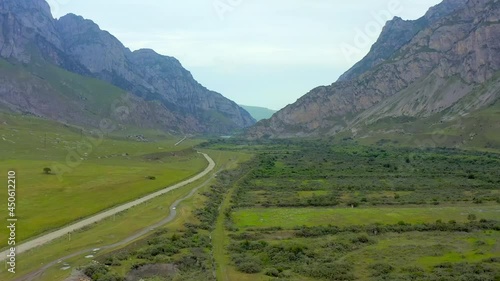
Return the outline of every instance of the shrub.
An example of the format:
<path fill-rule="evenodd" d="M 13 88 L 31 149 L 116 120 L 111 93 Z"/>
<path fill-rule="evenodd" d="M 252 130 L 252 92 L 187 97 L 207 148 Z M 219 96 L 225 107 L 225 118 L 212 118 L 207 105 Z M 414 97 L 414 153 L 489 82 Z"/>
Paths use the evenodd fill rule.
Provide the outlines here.
<path fill-rule="evenodd" d="M 372 271 L 372 276 L 378 277 L 377 276 L 387 275 L 394 271 L 394 267 L 389 264 L 383 263 L 378 263 L 373 265 L 369 267 Z"/>
<path fill-rule="evenodd" d="M 108 273 L 108 270 L 104 265 L 100 264 L 91 264 L 83 269 L 83 273 L 87 276 L 93 279 L 93 280 L 97 280 Z"/>
<path fill-rule="evenodd" d="M 237 265 L 238 272 L 239 271 L 244 273 L 253 274 L 258 273 L 262 271 L 261 265 L 258 263 L 254 261 L 247 261 Z"/>
<path fill-rule="evenodd" d="M 347 205 L 347 206 L 355 208 L 359 207 L 360 203 L 356 201 L 350 201 L 352 202 L 348 202 Z"/>
<path fill-rule="evenodd" d="M 279 277 L 280 273 L 277 269 L 273 268 L 270 268 L 265 271 L 265 275 L 272 277 Z"/>
<path fill-rule="evenodd" d="M 302 268 L 301 273 L 314 278 L 318 278 L 330 280 L 335 281 L 341 281 L 354 280 L 356 279 L 352 272 L 352 266 L 346 263 L 336 262 L 338 263 L 316 263 L 305 266 Z"/>
<path fill-rule="evenodd" d="M 113 273 L 110 273 L 108 268 L 104 265 L 95 263 L 88 266 L 83 269 L 83 273 L 87 276 L 93 280 L 98 281 L 124 281 L 125 279 Z"/>
<path fill-rule="evenodd" d="M 251 274 L 258 273 L 262 271 L 262 262 L 257 258 L 253 256 L 249 256 L 244 254 L 241 254 L 233 256 L 233 260 L 235 264 L 238 271 L 245 273 Z"/>
<path fill-rule="evenodd" d="M 355 238 L 351 239 L 351 242 L 354 244 L 366 244 L 372 242 L 368 237 L 369 236 L 364 235 L 360 235 L 362 236 L 359 236 Z"/>
<path fill-rule="evenodd" d="M 472 221 L 476 221 L 477 220 L 477 216 L 474 214 L 469 214 L 468 216 L 468 220 L 472 222 Z"/>
<path fill-rule="evenodd" d="M 109 257 L 105 259 L 104 264 L 108 266 L 121 266 L 121 263 L 120 262 L 116 257 L 112 256 L 113 257 Z"/>

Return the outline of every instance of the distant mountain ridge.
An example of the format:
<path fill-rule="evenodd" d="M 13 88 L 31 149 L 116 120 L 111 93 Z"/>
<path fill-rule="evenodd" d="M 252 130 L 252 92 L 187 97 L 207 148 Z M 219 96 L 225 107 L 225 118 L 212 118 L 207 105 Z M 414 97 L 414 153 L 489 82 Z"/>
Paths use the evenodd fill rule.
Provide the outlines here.
<path fill-rule="evenodd" d="M 276 110 L 269 109 L 267 108 L 254 106 L 240 105 L 243 108 L 252 115 L 252 117 L 258 121 L 271 118 L 274 113 L 276 113 Z"/>
<path fill-rule="evenodd" d="M 493 0 L 469 0 L 467 1 L 445 1 L 432 9 L 420 20 L 404 23 L 398 17 L 388 23 L 379 39 L 365 59 L 351 69 L 337 82 L 329 86 L 317 87 L 293 104 L 288 106 L 277 113 L 269 120 L 261 121 L 247 132 L 250 137 L 269 137 L 273 138 L 327 136 L 342 134 L 348 136 L 367 137 L 373 133 L 373 124 L 389 118 L 407 118 L 404 120 L 429 120 L 428 129 L 435 124 L 451 124 L 455 120 L 468 117 L 476 111 L 486 109 L 495 104 L 500 95 L 500 2 Z M 413 34 L 410 38 L 393 34 L 407 34 Z M 379 130 L 386 131 L 394 129 L 389 126 Z M 388 52 L 378 52 L 386 45 Z M 486 125 L 499 127 L 498 122 Z M 408 122 L 407 129 L 411 129 L 412 125 Z M 402 129 L 401 133 L 410 133 L 406 130 Z M 399 38 L 401 42 L 393 42 Z"/>
<path fill-rule="evenodd" d="M 220 94 L 209 90 L 199 84 L 177 59 L 160 55 L 151 50 L 140 50 L 132 52 L 110 33 L 103 31 L 94 22 L 72 14 L 67 15 L 57 20 L 53 19 L 48 4 L 42 0 L 0 0 L 0 58 L 4 58 L 4 73 L 10 67 L 16 68 L 18 75 L 10 75 L 10 79 L 0 86 L 0 102 L 15 112 L 31 113 L 43 117 L 52 118 L 56 115 L 58 121 L 74 123 L 81 125 L 96 125 L 96 120 L 111 116 L 124 126 L 130 125 L 193 133 L 225 133 L 253 125 L 255 121 L 248 112 Z M 131 103 L 128 113 L 117 119 L 113 112 L 88 114 L 90 103 L 86 104 L 88 100 L 106 100 L 98 89 L 88 89 L 86 98 L 81 96 L 81 87 L 77 86 L 85 77 L 95 78 L 114 85 L 122 96 L 128 93 L 133 94 L 128 99 Z M 59 70 L 53 70 L 65 77 L 48 77 L 36 79 L 46 75 L 43 69 L 54 66 L 81 76 L 65 75 Z M 21 76 L 32 77 L 33 86 L 20 90 L 21 85 L 17 81 Z M 55 114 L 62 107 L 72 108 L 72 116 L 63 114 Z M 39 95 L 30 91 L 38 87 Z M 61 83 L 66 85 L 64 90 L 57 86 Z"/>

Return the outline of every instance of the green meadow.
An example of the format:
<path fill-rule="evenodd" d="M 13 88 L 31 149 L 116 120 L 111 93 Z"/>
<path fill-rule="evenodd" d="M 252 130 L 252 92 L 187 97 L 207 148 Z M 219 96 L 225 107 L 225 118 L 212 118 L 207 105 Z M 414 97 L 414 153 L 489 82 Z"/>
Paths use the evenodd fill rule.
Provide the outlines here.
<path fill-rule="evenodd" d="M 500 276 L 500 225 L 499 172 L 500 156 L 495 153 L 442 148 L 428 148 L 422 149 L 381 145 L 363 146 L 349 140 L 341 142 L 285 140 L 259 141 L 257 146 L 244 146 L 239 140 L 214 140 L 208 145 L 223 150 L 246 149 L 257 154 L 251 164 L 241 168 L 246 172 L 245 176 L 233 182 L 218 219 L 215 231 L 218 241 L 214 246 L 217 280 L 263 280 L 325 280 L 408 281 L 415 280 L 466 281 L 497 280 Z"/>
<path fill-rule="evenodd" d="M 244 140 L 214 140 L 206 142 L 191 139 L 174 146 L 182 138 L 155 131 L 142 132 L 140 137 L 131 131 L 118 131 L 105 136 L 87 151 L 80 151 L 82 142 L 98 139 L 98 134 L 29 117 L 3 115 L 0 130 L 2 159 L 0 166 L 5 172 L 11 169 L 17 170 L 18 217 L 20 238 L 25 240 L 111 207 L 137 198 L 192 176 L 207 167 L 206 161 L 196 150 L 208 153 L 217 163 L 216 170 L 198 181 L 89 227 L 19 256 L 19 277 L 44 265 L 79 250 L 103 247 L 120 241 L 166 217 L 171 203 L 187 195 L 202 182 L 210 181 L 177 207 L 178 216 L 171 222 L 134 241 L 96 253 L 93 264 L 82 255 L 66 260 L 72 269 L 80 267 L 95 280 L 123 280 L 128 277 L 149 280 L 215 280 L 292 280 L 296 281 L 325 280 L 409 281 L 414 280 L 496 280 L 500 274 L 500 226 L 499 155 L 495 153 L 442 148 L 419 149 L 378 145 L 364 146 L 348 141 L 334 144 L 326 141 L 260 141 L 254 144 Z M 46 271 L 39 280 L 65 280 L 71 273 L 57 264 Z M 175 265 L 176 271 L 161 271 L 161 265 Z M 0 270 L 0 279 L 13 280 L 12 276 Z M 49 174 L 44 173 L 44 167 L 54 168 Z M 75 151 L 81 160 L 73 158 Z M 0 200 L 7 200 L 5 193 Z"/>
<path fill-rule="evenodd" d="M 433 223 L 439 220 L 446 222 L 453 220 L 457 222 L 467 222 L 469 214 L 474 214 L 477 218 L 494 220 L 500 217 L 500 209 L 498 205 L 470 206 L 464 205 L 463 206 L 419 207 L 346 208 L 284 208 L 252 209 L 240 209 L 233 213 L 233 219 L 236 226 L 242 229 L 249 228 L 269 228 L 273 227 L 292 228 L 298 226 L 307 226 L 334 225 L 344 227 L 343 226 L 377 224 L 396 224 L 401 222 L 413 224 Z"/>
<path fill-rule="evenodd" d="M 203 150 L 207 153 L 218 163 L 216 169 L 210 174 L 194 183 L 173 191 L 107 219 L 72 234 L 71 239 L 64 237 L 19 256 L 18 272 L 15 277 L 0 268 L 0 280 L 11 280 L 25 275 L 39 268 L 41 264 L 46 264 L 70 254 L 86 249 L 98 248 L 119 242 L 139 231 L 160 221 L 169 215 L 169 207 L 174 201 L 184 197 L 219 171 L 225 169 L 234 169 L 238 163 L 249 159 L 249 154 L 215 151 Z M 193 213 L 194 209 L 206 202 L 206 197 L 201 194 L 209 189 L 210 184 L 206 184 L 192 197 L 181 203 L 177 208 L 177 216 L 173 221 L 162 227 L 157 229 L 146 235 L 117 248 L 104 251 L 97 254 L 95 258 L 105 257 L 112 253 L 136 247 L 143 244 L 157 233 L 165 231 L 182 233 L 185 229 L 184 224 L 199 222 Z M 71 274 L 71 270 L 62 270 L 63 265 L 57 264 L 46 271 L 39 279 L 43 281 L 65 280 Z M 74 268 L 86 265 L 89 261 L 84 254 L 64 261 Z M 126 266 L 138 262 L 132 259 L 116 270 L 127 272 L 130 269 Z"/>
<path fill-rule="evenodd" d="M 187 140 L 179 145 L 174 146 L 182 137 L 170 136 L 149 131 L 148 142 L 143 142 L 134 137 L 101 136 L 95 132 L 84 132 L 77 129 L 48 121 L 22 116 L 5 115 L 0 115 L 0 170 L 5 176 L 9 170 L 16 171 L 16 192 L 17 202 L 16 215 L 19 220 L 17 241 L 23 241 L 112 207 L 135 199 L 181 181 L 202 171 L 207 165 L 206 160 L 191 148 L 200 142 L 195 140 Z M 7 232 L 0 232 L 0 247 L 6 246 Z M 0 202 L 7 202 L 7 193 L 0 193 Z M 0 217 L 6 218 L 7 214 L 6 208 L 1 208 Z M 47 175 L 43 168 L 50 168 L 51 172 Z"/>

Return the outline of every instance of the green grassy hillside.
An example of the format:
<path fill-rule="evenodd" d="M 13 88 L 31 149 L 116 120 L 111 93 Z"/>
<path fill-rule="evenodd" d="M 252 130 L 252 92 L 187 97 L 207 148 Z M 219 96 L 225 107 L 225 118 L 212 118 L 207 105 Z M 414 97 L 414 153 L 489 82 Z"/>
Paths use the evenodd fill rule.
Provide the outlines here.
<path fill-rule="evenodd" d="M 209 120 L 219 120 L 209 124 L 204 127 L 196 122 L 186 121 L 186 114 L 175 107 L 168 107 L 158 100 L 150 100 L 133 95 L 104 81 L 79 75 L 62 69 L 35 57 L 29 65 L 16 64 L 0 59 L 0 82 L 3 86 L 0 92 L 0 111 L 8 111 L 37 116 L 67 124 L 96 129 L 102 127 L 103 122 L 111 122 L 113 127 L 120 130 L 135 130 L 160 129 L 164 131 L 183 132 L 211 130 L 217 130 L 217 126 L 231 126 L 231 121 L 218 112 L 202 112 Z"/>
<path fill-rule="evenodd" d="M 265 119 L 269 119 L 277 111 L 266 108 L 253 106 L 239 105 L 248 112 L 249 112 L 252 117 L 258 121 Z"/>
<path fill-rule="evenodd" d="M 4 93 L 1 100 L 6 108 L 6 104 L 17 111 L 26 112 L 33 112 L 37 115 L 46 116 L 55 120 L 82 125 L 92 126 L 93 122 L 106 117 L 112 117 L 113 104 L 126 97 L 126 92 L 105 82 L 95 79 L 84 77 L 67 71 L 42 61 L 29 65 L 12 64 L 0 58 L 0 74 L 7 86 L 12 86 L 10 92 Z"/>

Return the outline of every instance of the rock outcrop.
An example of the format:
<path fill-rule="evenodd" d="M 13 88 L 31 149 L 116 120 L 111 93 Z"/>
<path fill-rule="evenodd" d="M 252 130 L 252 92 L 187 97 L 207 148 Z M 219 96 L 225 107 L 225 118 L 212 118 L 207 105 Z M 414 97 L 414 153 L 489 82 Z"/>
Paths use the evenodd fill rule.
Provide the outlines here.
<path fill-rule="evenodd" d="M 374 67 L 384 62 L 396 53 L 396 51 L 405 45 L 419 32 L 435 23 L 441 19 L 453 13 L 465 5 L 468 0 L 446 0 L 441 3 L 431 8 L 424 16 L 417 20 L 404 20 L 400 17 L 396 17 L 387 23 L 377 41 L 372 47 L 369 53 L 361 61 L 356 64 L 339 78 L 339 81 L 351 80 L 370 70 Z"/>
<path fill-rule="evenodd" d="M 140 50 L 132 52 L 110 33 L 102 30 L 94 22 L 72 14 L 67 15 L 57 20 L 53 19 L 48 4 L 42 0 L 0 0 L 0 57 L 12 64 L 22 64 L 28 72 L 36 77 L 41 75 L 33 70 L 33 65 L 52 65 L 80 75 L 105 81 L 135 96 L 134 100 L 144 108 L 144 116 L 131 116 L 135 123 L 142 122 L 139 126 L 194 133 L 226 133 L 252 125 L 256 122 L 246 111 L 220 94 L 209 90 L 199 84 L 176 58 L 160 55 L 151 50 Z M 45 111 L 41 112 L 35 99 L 30 108 L 27 104 L 16 106 L 16 102 L 23 100 L 22 95 L 34 97 L 25 90 L 16 92 L 20 96 L 15 99 L 10 95 L 0 96 L 0 101 L 15 110 L 51 118 L 52 114 L 48 114 L 51 110 L 56 111 L 66 104 L 78 104 L 78 100 L 74 101 L 53 100 L 52 106 L 49 98 L 44 104 Z M 85 112 L 76 113 L 82 121 L 88 119 Z M 10 92 L 14 92 L 16 84 L 14 80 Z M 73 122 L 79 118 L 69 118 L 65 121 Z M 58 116 L 57 120 L 64 122 L 64 116 Z M 169 116 L 166 120 L 158 119 L 159 116 Z M 86 107 L 81 103 L 80 108 Z M 121 120 L 127 122 L 132 120 Z"/>
<path fill-rule="evenodd" d="M 348 130 L 356 130 L 360 127 L 367 126 L 383 118 L 407 116 L 412 117 L 426 117 L 446 111 L 453 111 L 454 107 L 466 108 L 462 115 L 493 103 L 500 95 L 497 88 L 488 83 L 500 70 L 500 1 L 492 0 L 470 0 L 468 1 L 445 1 L 441 6 L 435 7 L 419 21 L 435 22 L 416 32 L 409 38 L 403 38 L 404 44 L 386 43 L 395 41 L 391 39 L 391 30 L 416 30 L 412 25 L 397 19 L 388 23 L 382 34 L 383 38 L 376 43 L 372 51 L 362 63 L 363 67 L 354 67 L 340 81 L 328 86 L 318 87 L 277 113 L 271 119 L 259 123 L 248 132 L 251 137 L 290 137 L 331 135 Z M 384 45 L 390 51 L 380 54 L 379 50 L 384 49 Z M 471 94 L 477 94 L 474 99 L 466 99 Z M 478 93 L 479 89 L 485 86 L 490 87 Z"/>

